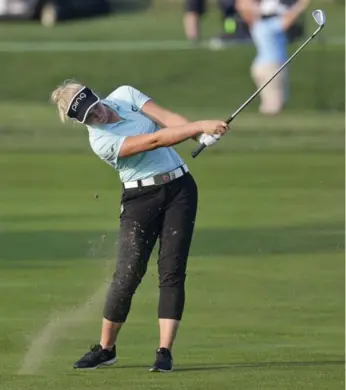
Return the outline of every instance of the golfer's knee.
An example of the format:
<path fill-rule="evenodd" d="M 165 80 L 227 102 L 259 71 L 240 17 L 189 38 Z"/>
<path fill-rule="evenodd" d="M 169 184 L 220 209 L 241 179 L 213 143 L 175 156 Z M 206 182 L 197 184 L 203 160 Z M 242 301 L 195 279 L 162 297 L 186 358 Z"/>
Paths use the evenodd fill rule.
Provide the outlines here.
<path fill-rule="evenodd" d="M 173 287 L 184 288 L 184 287 L 186 276 L 185 270 L 177 270 L 177 271 L 169 273 L 165 273 L 160 275 L 159 280 L 160 284 L 159 285 L 160 288 L 168 288 Z"/>
<path fill-rule="evenodd" d="M 127 274 L 115 274 L 112 281 L 110 285 L 109 292 L 114 296 L 128 296 L 128 295 L 132 296 L 141 282 L 144 275 L 137 273 L 129 273 Z"/>

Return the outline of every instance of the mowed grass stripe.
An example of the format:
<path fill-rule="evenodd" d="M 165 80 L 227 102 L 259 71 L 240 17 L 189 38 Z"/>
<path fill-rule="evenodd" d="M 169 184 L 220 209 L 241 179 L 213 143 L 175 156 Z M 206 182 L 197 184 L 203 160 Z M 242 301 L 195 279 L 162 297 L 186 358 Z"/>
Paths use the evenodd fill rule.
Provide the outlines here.
<path fill-rule="evenodd" d="M 215 50 L 226 49 L 238 45 L 237 43 L 231 44 L 222 49 L 215 46 L 209 41 L 201 41 L 199 45 L 193 44 L 185 40 L 136 40 L 132 41 L 106 41 L 86 42 L 74 41 L 47 42 L 43 41 L 19 42 L 15 41 L 11 42 L 0 42 L 0 52 L 54 52 L 58 51 L 67 52 L 86 52 L 109 51 L 135 52 L 146 51 L 166 51 L 197 50 L 208 49 Z M 325 43 L 329 46 L 343 46 L 345 42 L 344 36 L 329 38 Z M 317 49 L 321 50 L 317 43 Z M 309 44 L 313 47 L 314 43 Z"/>

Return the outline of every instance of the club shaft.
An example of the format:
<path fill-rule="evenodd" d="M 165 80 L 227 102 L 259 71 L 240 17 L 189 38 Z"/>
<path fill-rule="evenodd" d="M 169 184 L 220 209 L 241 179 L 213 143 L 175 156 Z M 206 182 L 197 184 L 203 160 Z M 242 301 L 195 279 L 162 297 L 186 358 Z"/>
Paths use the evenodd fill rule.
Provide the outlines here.
<path fill-rule="evenodd" d="M 273 75 L 268 81 L 257 90 L 255 91 L 253 95 L 249 97 L 249 99 L 240 106 L 226 121 L 227 125 L 228 124 L 233 121 L 236 116 L 253 101 L 268 84 L 288 65 L 303 49 L 307 45 L 311 42 L 316 35 L 321 31 L 324 26 L 322 23 L 318 28 L 291 56 Z M 199 147 L 194 150 L 191 154 L 194 159 L 196 157 L 205 149 L 206 145 L 204 144 L 200 144 Z"/>
<path fill-rule="evenodd" d="M 261 87 L 244 103 L 227 119 L 226 123 L 230 123 L 246 106 L 252 102 L 269 83 L 288 65 L 299 53 L 319 32 L 322 28 L 322 26 L 320 26 L 313 34 L 313 35 L 308 38 L 296 51 L 273 75 L 265 84 Z"/>

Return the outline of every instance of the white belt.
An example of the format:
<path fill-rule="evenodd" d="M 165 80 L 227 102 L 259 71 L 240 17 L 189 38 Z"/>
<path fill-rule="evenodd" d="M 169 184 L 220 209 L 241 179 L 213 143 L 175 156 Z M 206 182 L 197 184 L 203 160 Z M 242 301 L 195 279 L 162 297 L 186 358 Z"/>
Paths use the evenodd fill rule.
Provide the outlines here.
<path fill-rule="evenodd" d="M 154 176 L 146 179 L 134 181 L 126 182 L 122 183 L 125 189 L 141 187 L 157 185 L 161 185 L 169 182 L 182 176 L 187 172 L 189 171 L 187 166 L 185 164 L 172 171 Z"/>

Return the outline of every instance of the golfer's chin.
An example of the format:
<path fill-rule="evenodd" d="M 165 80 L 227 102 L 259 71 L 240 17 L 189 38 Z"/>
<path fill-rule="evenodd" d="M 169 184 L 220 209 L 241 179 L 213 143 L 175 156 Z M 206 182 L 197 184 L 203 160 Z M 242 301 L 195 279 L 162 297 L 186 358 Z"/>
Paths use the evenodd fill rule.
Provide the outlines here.
<path fill-rule="evenodd" d="M 106 124 L 108 121 L 108 115 L 104 115 L 104 116 L 98 118 L 99 125 L 100 124 Z"/>

